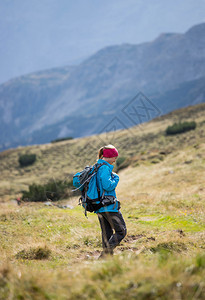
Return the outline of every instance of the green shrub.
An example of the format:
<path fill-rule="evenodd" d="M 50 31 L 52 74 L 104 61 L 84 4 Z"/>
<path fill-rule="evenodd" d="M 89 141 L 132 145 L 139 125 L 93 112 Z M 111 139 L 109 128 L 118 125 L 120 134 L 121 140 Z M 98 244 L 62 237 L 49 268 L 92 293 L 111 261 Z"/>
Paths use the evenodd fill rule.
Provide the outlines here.
<path fill-rule="evenodd" d="M 73 137 L 66 137 L 57 139 L 51 141 L 51 143 L 54 143 L 64 141 L 73 139 Z"/>
<path fill-rule="evenodd" d="M 166 134 L 169 135 L 171 135 L 181 133 L 188 131 L 193 130 L 196 128 L 196 122 L 194 121 L 190 122 L 186 122 L 180 123 L 182 122 L 176 123 L 175 122 L 172 126 L 168 126 L 166 130 Z"/>
<path fill-rule="evenodd" d="M 122 169 L 128 167 L 129 163 L 126 157 L 119 157 L 116 161 L 117 172 Z"/>
<path fill-rule="evenodd" d="M 36 161 L 36 154 L 22 154 L 24 155 L 20 155 L 19 158 L 19 163 L 21 167 L 23 167 L 31 165 Z"/>
<path fill-rule="evenodd" d="M 121 165 L 126 159 L 126 157 L 119 157 L 116 161 L 117 166 Z"/>
<path fill-rule="evenodd" d="M 35 202 L 42 202 L 50 200 L 55 201 L 71 196 L 71 192 L 69 190 L 72 186 L 72 181 L 67 182 L 65 181 L 57 180 L 59 181 L 50 180 L 49 182 L 44 185 L 41 185 L 33 184 L 29 186 L 29 191 L 23 191 L 22 200 L 26 201 Z"/>

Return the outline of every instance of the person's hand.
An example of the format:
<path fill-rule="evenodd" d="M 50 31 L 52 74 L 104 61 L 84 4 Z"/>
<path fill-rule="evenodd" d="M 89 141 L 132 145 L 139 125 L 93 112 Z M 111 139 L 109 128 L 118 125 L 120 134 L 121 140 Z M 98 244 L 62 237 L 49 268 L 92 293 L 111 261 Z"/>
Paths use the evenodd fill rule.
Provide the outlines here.
<path fill-rule="evenodd" d="M 115 177 L 117 176 L 118 177 L 120 176 L 114 172 L 112 172 L 112 176 Z"/>

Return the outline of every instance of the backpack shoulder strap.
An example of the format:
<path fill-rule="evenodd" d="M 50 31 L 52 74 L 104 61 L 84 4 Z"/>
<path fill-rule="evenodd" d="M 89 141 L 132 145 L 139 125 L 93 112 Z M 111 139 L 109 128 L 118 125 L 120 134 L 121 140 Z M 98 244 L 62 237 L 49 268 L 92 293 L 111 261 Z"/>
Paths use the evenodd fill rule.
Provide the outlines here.
<path fill-rule="evenodd" d="M 100 164 L 96 163 L 95 165 L 97 166 L 97 170 L 103 165 L 108 165 L 105 163 L 98 163 Z"/>
<path fill-rule="evenodd" d="M 96 184 L 98 193 L 98 197 L 100 201 L 100 191 L 97 180 L 97 175 L 96 178 Z M 99 165 L 98 163 L 98 167 L 97 172 L 101 166 L 104 165 L 108 165 L 105 163 L 100 163 Z M 103 190 L 102 198 L 104 196 L 105 190 Z"/>

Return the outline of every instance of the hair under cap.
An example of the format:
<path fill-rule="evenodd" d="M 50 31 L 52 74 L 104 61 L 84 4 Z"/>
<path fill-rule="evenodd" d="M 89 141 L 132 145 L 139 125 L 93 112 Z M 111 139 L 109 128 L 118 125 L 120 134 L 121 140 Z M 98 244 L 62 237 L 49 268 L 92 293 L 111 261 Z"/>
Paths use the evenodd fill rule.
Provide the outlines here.
<path fill-rule="evenodd" d="M 103 150 L 103 157 L 112 158 L 113 157 L 117 157 L 118 156 L 118 152 L 116 148 L 106 148 L 104 149 Z"/>

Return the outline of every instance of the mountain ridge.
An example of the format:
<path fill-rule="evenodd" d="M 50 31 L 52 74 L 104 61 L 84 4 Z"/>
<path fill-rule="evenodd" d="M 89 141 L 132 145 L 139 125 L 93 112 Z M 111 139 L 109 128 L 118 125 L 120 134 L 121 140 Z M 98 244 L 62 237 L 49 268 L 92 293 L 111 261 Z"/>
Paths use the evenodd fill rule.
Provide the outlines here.
<path fill-rule="evenodd" d="M 202 98 L 198 97 L 196 90 L 191 97 L 190 89 L 185 83 L 192 85 L 192 81 L 196 80 L 203 81 L 205 74 L 205 23 L 193 27 L 184 34 L 173 33 L 163 34 L 153 41 L 137 45 L 126 44 L 119 46 L 112 46 L 104 48 L 77 66 L 72 67 L 56 68 L 52 70 L 43 71 L 18 78 L 0 86 L 0 105 L 3 109 L 0 114 L 0 129 L 2 133 L 0 145 L 2 149 L 13 145 L 35 143 L 42 141 L 47 142 L 58 137 L 62 137 L 67 135 L 75 137 L 97 133 L 97 127 L 103 128 L 102 124 L 109 122 L 108 115 L 111 120 L 116 114 L 120 103 L 123 107 L 137 94 L 141 92 L 152 101 L 158 103 L 158 107 L 163 107 L 162 113 L 167 112 L 167 107 L 172 110 L 181 106 L 180 101 L 185 105 L 184 100 L 167 102 L 166 95 L 163 100 L 161 96 L 170 91 L 177 89 L 180 84 L 185 84 L 189 93 L 186 105 L 190 105 L 196 101 L 203 102 L 204 98 L 203 88 L 200 83 L 200 93 Z M 193 40 L 194 31 L 198 38 Z M 79 123 L 84 124 L 80 128 Z M 183 94 L 186 99 L 186 93 Z"/>

